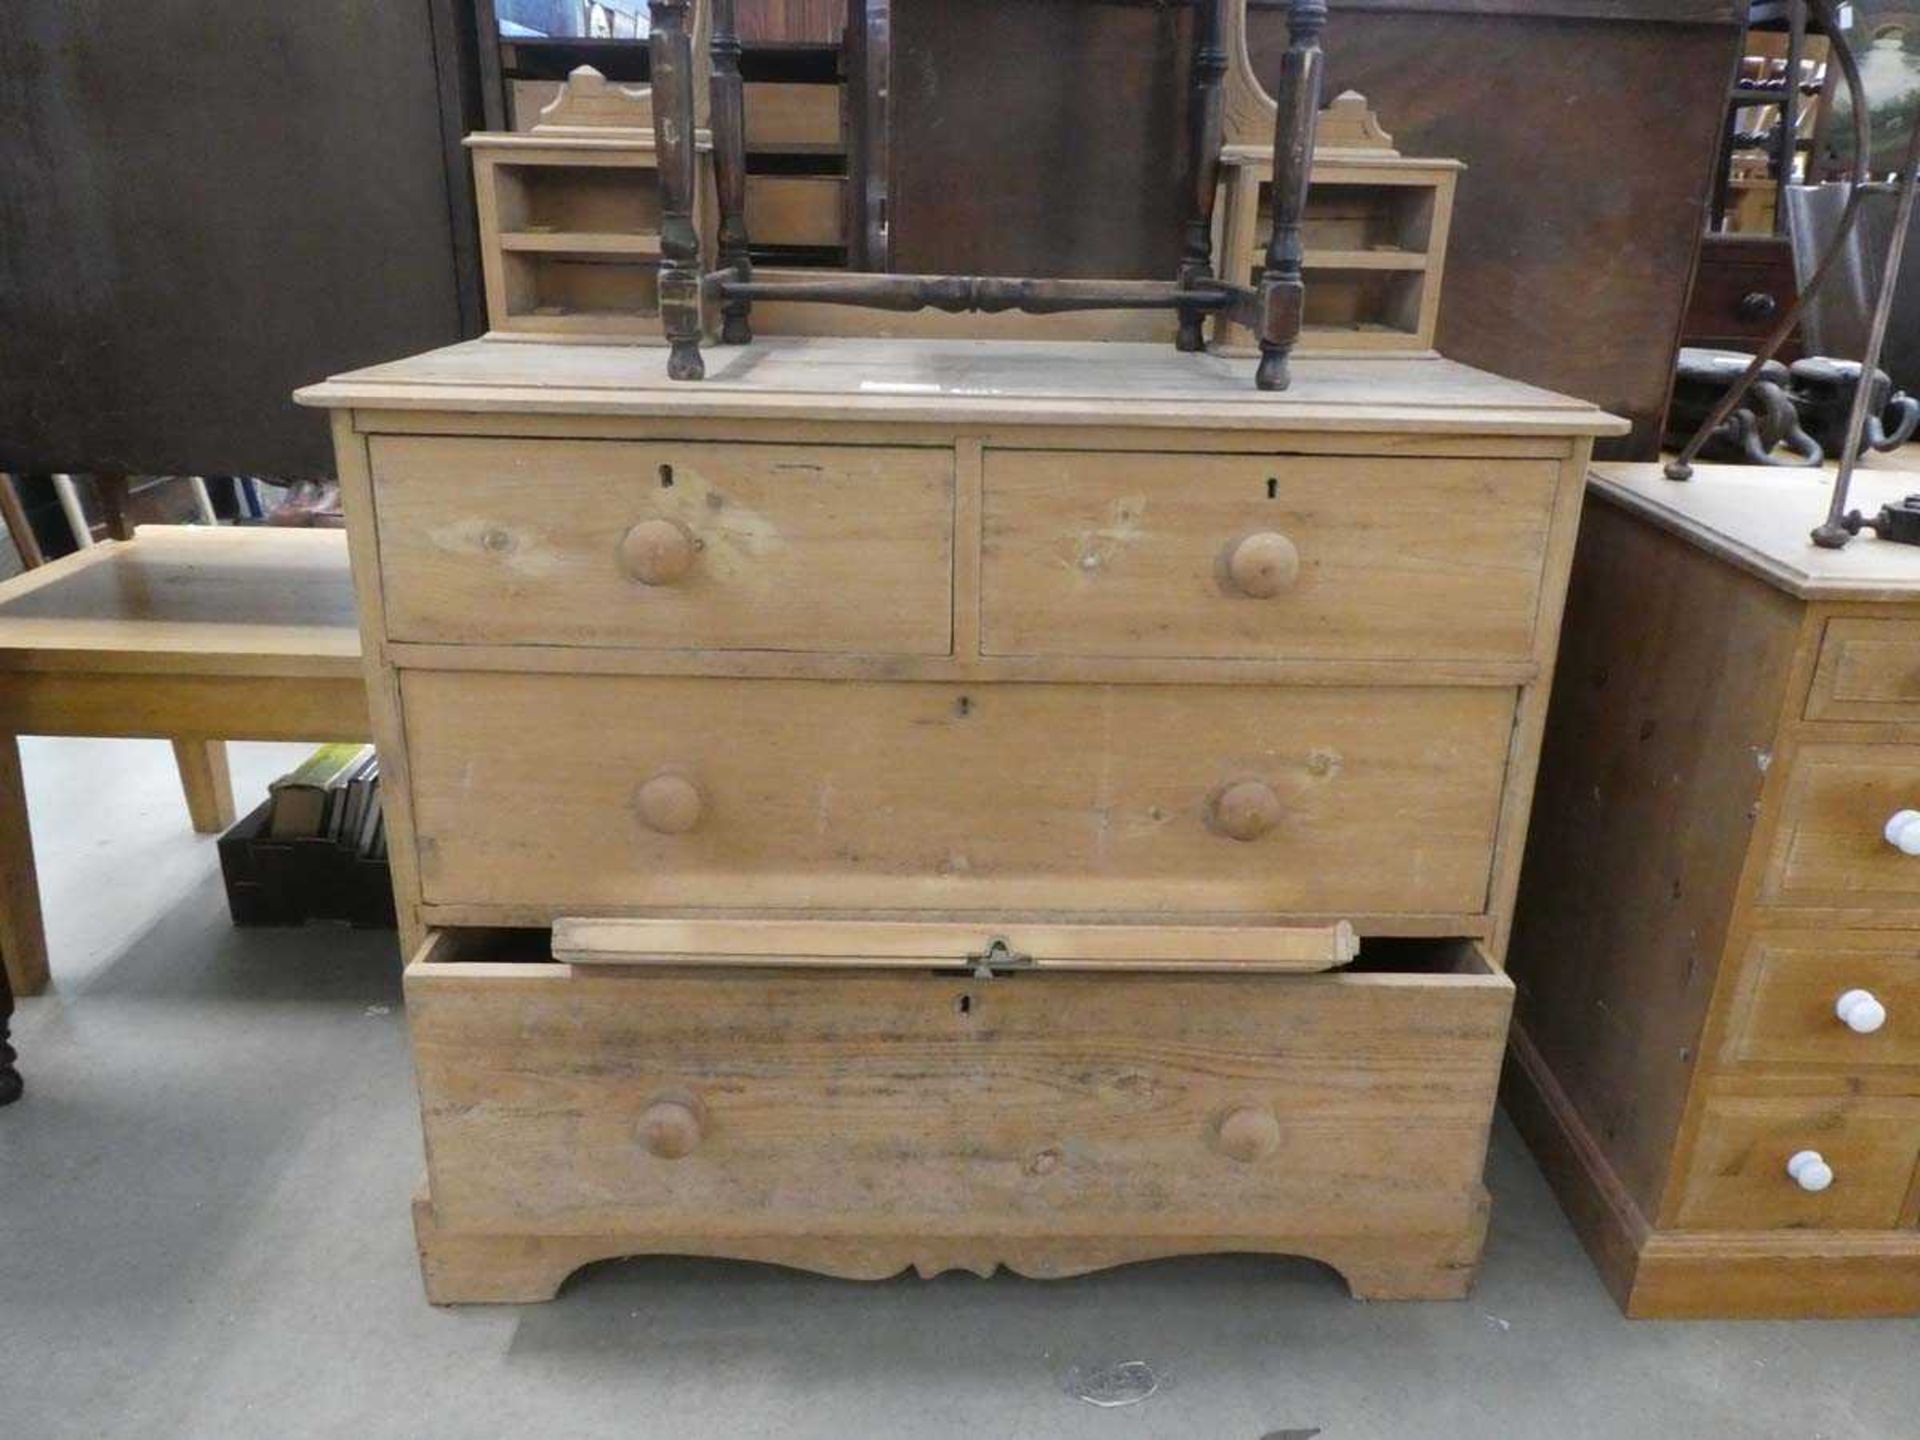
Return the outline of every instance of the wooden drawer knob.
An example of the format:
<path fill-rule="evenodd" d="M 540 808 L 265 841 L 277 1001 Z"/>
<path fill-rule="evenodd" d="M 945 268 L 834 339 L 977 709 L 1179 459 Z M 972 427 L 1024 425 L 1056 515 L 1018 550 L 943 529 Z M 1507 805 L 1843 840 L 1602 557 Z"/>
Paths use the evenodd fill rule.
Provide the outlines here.
<path fill-rule="evenodd" d="M 1272 1154 L 1279 1146 L 1281 1135 L 1279 1122 L 1271 1110 L 1263 1106 L 1248 1105 L 1236 1108 L 1222 1117 L 1217 1126 L 1217 1142 L 1219 1150 L 1230 1158 L 1243 1163 L 1250 1163 Z"/>
<path fill-rule="evenodd" d="M 663 1159 L 679 1159 L 690 1153 L 699 1145 L 704 1133 L 704 1113 L 696 1098 L 683 1092 L 659 1097 L 643 1112 L 638 1129 L 640 1141 L 650 1154 Z"/>
<path fill-rule="evenodd" d="M 1214 797 L 1210 809 L 1210 825 L 1218 832 L 1238 841 L 1251 842 L 1270 832 L 1282 819 L 1282 809 L 1279 797 L 1271 786 L 1260 780 L 1243 780 L 1227 785 Z"/>
<path fill-rule="evenodd" d="M 1804 1192 L 1821 1193 L 1831 1186 L 1835 1178 L 1834 1172 L 1818 1151 L 1804 1150 L 1794 1154 L 1787 1162 L 1787 1173 Z"/>
<path fill-rule="evenodd" d="M 701 822 L 705 801 L 699 788 L 690 778 L 675 772 L 662 772 L 644 781 L 637 792 L 636 805 L 641 821 L 650 829 L 663 834 L 681 834 L 692 830 Z"/>
<path fill-rule="evenodd" d="M 1271 598 L 1291 589 L 1298 580 L 1300 561 L 1298 549 L 1290 539 L 1276 532 L 1256 532 L 1233 543 L 1226 556 L 1225 568 L 1228 581 L 1233 589 L 1250 598 Z"/>
<path fill-rule="evenodd" d="M 1846 991 L 1838 998 L 1835 1008 L 1837 1017 L 1853 1032 L 1864 1035 L 1880 1031 L 1887 1019 L 1887 1012 L 1883 1004 L 1868 990 L 1855 988 Z"/>
<path fill-rule="evenodd" d="M 635 524 L 623 536 L 617 549 L 621 570 L 631 578 L 649 586 L 671 585 L 682 579 L 692 567 L 696 552 L 696 544 L 690 532 L 675 520 L 660 518 Z"/>
<path fill-rule="evenodd" d="M 1883 832 L 1887 842 L 1908 855 L 1920 855 L 1920 811 L 1905 809 L 1897 812 L 1887 821 Z"/>

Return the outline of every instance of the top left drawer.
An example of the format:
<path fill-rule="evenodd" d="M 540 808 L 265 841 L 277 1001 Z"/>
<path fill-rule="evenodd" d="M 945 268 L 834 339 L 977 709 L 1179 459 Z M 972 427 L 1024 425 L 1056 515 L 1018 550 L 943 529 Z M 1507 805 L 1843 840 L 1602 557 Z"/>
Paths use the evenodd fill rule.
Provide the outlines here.
<path fill-rule="evenodd" d="M 376 436 L 370 448 L 388 637 L 408 642 L 943 655 L 951 649 L 953 457 L 944 449 Z"/>

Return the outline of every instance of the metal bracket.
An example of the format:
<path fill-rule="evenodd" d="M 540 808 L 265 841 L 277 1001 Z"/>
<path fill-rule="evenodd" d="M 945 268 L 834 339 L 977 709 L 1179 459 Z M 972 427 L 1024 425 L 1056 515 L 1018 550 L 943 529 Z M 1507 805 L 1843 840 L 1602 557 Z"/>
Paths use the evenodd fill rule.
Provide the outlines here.
<path fill-rule="evenodd" d="M 990 940 L 983 952 L 970 954 L 966 957 L 973 970 L 974 978 L 991 979 L 997 974 L 1033 966 L 1032 956 L 1014 951 L 1004 938 L 996 937 Z"/>

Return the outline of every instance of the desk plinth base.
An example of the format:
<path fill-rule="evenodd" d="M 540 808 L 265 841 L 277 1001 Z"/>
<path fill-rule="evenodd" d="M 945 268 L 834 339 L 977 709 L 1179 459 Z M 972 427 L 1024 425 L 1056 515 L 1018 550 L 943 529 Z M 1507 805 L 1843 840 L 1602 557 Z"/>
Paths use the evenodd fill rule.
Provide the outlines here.
<path fill-rule="evenodd" d="M 911 1269 L 924 1278 L 955 1270 L 986 1277 L 1001 1269 L 1029 1279 L 1061 1279 L 1140 1261 L 1207 1254 L 1244 1253 L 1300 1256 L 1321 1262 L 1340 1274 L 1357 1300 L 1458 1300 L 1469 1294 L 1478 1271 L 1490 1208 L 1484 1190 L 1459 1233 L 1357 1237 L 1336 1235 L 1008 1236 L 933 1235 L 893 1236 L 704 1235 L 634 1232 L 583 1235 L 462 1232 L 442 1226 L 425 1186 L 414 1196 L 413 1215 L 427 1298 L 436 1305 L 551 1301 L 574 1271 L 595 1262 L 647 1255 L 689 1256 L 769 1263 L 845 1279 L 884 1280 Z"/>

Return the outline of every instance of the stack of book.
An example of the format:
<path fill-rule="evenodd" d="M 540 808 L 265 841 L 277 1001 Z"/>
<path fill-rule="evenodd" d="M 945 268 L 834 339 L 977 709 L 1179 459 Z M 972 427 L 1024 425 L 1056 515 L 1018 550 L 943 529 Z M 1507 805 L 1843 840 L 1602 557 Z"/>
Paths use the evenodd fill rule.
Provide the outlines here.
<path fill-rule="evenodd" d="M 382 809 L 379 802 L 379 761 L 372 745 L 333 744 L 321 747 L 294 771 L 269 785 L 267 835 L 276 840 L 324 838 L 334 845 L 347 847 L 363 858 L 385 858 L 385 836 Z"/>
<path fill-rule="evenodd" d="M 369 745 L 331 744 L 316 749 L 298 768 L 270 784 L 268 800 L 232 828 L 219 842 L 231 916 L 236 925 L 284 925 L 326 920 L 365 926 L 392 926 L 394 919 L 378 757 Z"/>

